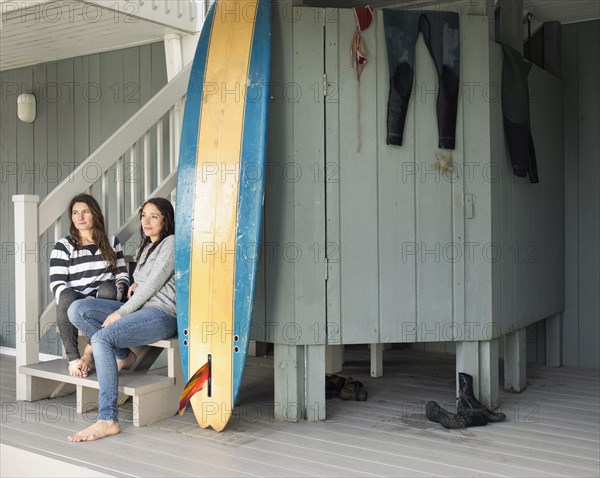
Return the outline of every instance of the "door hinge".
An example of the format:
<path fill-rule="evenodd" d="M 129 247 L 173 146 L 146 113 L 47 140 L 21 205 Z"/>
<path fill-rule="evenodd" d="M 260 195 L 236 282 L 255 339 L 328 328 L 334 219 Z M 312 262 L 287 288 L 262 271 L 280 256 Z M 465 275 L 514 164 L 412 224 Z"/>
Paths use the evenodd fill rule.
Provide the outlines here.
<path fill-rule="evenodd" d="M 327 97 L 328 85 L 327 80 L 327 76 L 325 72 L 323 75 L 323 96 L 326 97 Z"/>

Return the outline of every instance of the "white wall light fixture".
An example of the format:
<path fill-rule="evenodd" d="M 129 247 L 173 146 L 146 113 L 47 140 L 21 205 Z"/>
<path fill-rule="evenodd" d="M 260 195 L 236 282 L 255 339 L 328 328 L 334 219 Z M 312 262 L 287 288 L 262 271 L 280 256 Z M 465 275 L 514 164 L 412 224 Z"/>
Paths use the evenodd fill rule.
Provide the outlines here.
<path fill-rule="evenodd" d="M 17 99 L 17 111 L 18 117 L 21 121 L 25 122 L 30 123 L 34 121 L 36 117 L 36 99 L 34 95 L 29 93 L 20 94 Z"/>

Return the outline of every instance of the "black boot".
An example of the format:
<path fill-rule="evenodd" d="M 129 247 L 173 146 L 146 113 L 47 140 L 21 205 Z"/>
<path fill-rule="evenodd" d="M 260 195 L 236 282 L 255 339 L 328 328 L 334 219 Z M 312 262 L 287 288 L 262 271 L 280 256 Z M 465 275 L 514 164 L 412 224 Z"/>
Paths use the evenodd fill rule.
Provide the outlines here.
<path fill-rule="evenodd" d="M 488 422 L 500 422 L 506 419 L 506 415 L 502 412 L 497 413 L 490 410 L 478 401 L 473 392 L 473 377 L 465 373 L 459 373 L 459 395 L 457 405 L 457 410 L 459 414 L 476 417 L 482 415 L 486 418 Z"/>
<path fill-rule="evenodd" d="M 339 393 L 340 399 L 345 400 L 366 401 L 368 396 L 368 392 L 361 382 L 353 381 L 351 377 L 349 377 Z"/>
<path fill-rule="evenodd" d="M 436 423 L 440 423 L 444 427 L 448 429 L 455 429 L 464 428 L 466 425 L 466 419 L 457 414 L 453 414 L 439 406 L 440 405 L 433 401 L 429 401 L 426 405 L 426 415 L 429 420 Z"/>
<path fill-rule="evenodd" d="M 488 421 L 489 421 L 485 413 L 480 410 L 468 410 L 460 409 L 459 410 L 457 406 L 457 414 L 464 419 L 466 424 L 465 427 L 483 426 L 487 425 Z"/>
<path fill-rule="evenodd" d="M 334 398 L 339 396 L 340 392 L 346 381 L 346 378 L 336 375 L 326 376 L 326 399 Z"/>

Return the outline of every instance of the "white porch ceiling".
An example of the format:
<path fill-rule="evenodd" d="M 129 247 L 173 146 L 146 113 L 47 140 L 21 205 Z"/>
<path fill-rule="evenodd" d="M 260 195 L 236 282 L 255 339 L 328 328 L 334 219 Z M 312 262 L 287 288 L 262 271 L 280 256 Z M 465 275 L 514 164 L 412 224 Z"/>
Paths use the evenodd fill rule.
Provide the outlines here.
<path fill-rule="evenodd" d="M 95 3 L 87 3 L 76 0 L 0 0 L 2 15 L 0 26 L 0 70 L 5 70 L 22 67 L 34 64 L 149 43 L 162 40 L 167 33 L 184 33 L 176 29 L 154 22 L 126 15 L 127 11 L 119 11 L 103 8 Z"/>
<path fill-rule="evenodd" d="M 129 16 L 127 6 L 137 5 L 135 1 L 125 2 L 125 6 L 116 10 L 101 7 L 99 0 L 0 0 L 2 15 L 0 26 L 0 71 L 51 61 L 159 41 L 168 33 L 188 33 L 176 28 L 142 18 Z M 600 18 L 600 0 L 524 0 L 524 15 L 532 13 L 532 31 L 545 21 L 558 21 L 563 24 L 591 20 Z M 464 0 L 398 0 L 392 1 L 376 0 L 293 0 L 298 4 L 334 7 L 349 7 L 362 4 L 370 4 L 379 8 L 392 5 L 416 8 L 443 3 L 454 3 L 464 7 L 468 2 Z M 190 0 L 169 0 L 169 4 L 181 8 L 176 2 L 186 2 Z M 115 5 L 116 1 L 107 1 L 107 5 Z M 486 0 L 473 0 L 476 4 Z"/>

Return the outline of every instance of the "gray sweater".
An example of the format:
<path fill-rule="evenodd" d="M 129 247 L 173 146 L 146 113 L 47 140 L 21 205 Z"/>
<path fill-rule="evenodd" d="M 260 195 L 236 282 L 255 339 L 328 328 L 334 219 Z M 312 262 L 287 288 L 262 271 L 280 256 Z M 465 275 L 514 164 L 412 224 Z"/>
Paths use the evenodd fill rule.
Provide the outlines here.
<path fill-rule="evenodd" d="M 148 258 L 147 257 L 151 244 L 147 245 L 140 258 L 139 263 L 134 272 L 134 280 L 137 285 L 135 292 L 131 297 L 117 312 L 123 316 L 144 307 L 157 307 L 176 317 L 176 299 L 174 275 L 174 235 L 164 238 Z"/>

